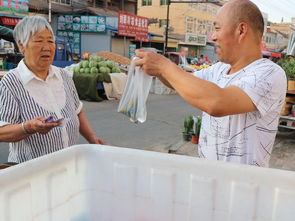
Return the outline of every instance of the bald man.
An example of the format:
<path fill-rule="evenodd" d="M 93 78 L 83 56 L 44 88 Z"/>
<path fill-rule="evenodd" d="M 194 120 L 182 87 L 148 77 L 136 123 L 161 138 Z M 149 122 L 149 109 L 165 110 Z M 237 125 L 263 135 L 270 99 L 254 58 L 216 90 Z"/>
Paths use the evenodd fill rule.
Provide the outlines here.
<path fill-rule="evenodd" d="M 264 28 L 263 17 L 256 5 L 247 0 L 234 0 L 225 4 L 218 12 L 214 23 L 215 31 L 212 38 L 216 46 L 216 52 L 220 61 L 208 68 L 194 73 L 194 76 L 187 73 L 164 57 L 151 52 L 137 51 L 137 56 L 141 58 L 136 64 L 149 74 L 157 77 L 165 84 L 174 89 L 189 103 L 203 111 L 202 126 L 199 141 L 199 155 L 204 158 L 259 166 L 268 167 L 271 154 L 277 130 L 280 113 L 286 94 L 286 79 L 284 71 L 277 65 L 269 60 L 262 58 L 260 46 Z"/>

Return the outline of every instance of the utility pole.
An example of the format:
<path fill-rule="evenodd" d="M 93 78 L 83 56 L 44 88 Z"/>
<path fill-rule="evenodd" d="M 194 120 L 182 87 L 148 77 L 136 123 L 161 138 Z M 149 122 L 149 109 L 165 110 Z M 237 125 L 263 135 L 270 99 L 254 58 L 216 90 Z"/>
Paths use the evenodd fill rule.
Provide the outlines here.
<path fill-rule="evenodd" d="M 51 23 L 51 8 L 52 4 L 51 6 L 51 0 L 48 0 L 49 7 L 47 8 L 49 8 L 49 12 L 48 17 L 50 18 L 48 18 L 50 25 Z"/>
<path fill-rule="evenodd" d="M 166 22 L 165 39 L 165 52 L 167 52 L 168 46 L 168 36 L 169 22 L 169 18 L 170 4 L 173 3 L 211 3 L 221 5 L 221 4 L 218 0 L 214 0 L 198 1 L 175 1 L 167 0 L 167 13 Z"/>
<path fill-rule="evenodd" d="M 167 52 L 168 46 L 168 37 L 169 21 L 169 12 L 171 1 L 169 0 L 167 0 L 167 12 L 166 23 L 165 38 L 165 51 L 163 52 Z"/>

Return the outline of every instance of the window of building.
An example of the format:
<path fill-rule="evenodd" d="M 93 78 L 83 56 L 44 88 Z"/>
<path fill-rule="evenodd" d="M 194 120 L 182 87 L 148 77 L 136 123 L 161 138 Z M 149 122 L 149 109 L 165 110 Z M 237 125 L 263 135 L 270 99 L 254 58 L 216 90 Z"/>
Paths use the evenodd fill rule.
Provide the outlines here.
<path fill-rule="evenodd" d="M 142 0 L 142 6 L 151 6 L 152 4 L 152 0 Z"/>
<path fill-rule="evenodd" d="M 168 0 L 160 0 L 160 5 L 167 5 Z"/>
<path fill-rule="evenodd" d="M 52 1 L 59 4 L 63 4 L 70 5 L 72 4 L 72 0 L 54 0 Z"/>
<path fill-rule="evenodd" d="M 196 18 L 190 17 L 186 17 L 186 33 L 195 33 L 196 31 Z"/>
<path fill-rule="evenodd" d="M 165 19 L 159 19 L 159 27 L 163 27 L 167 25 L 167 20 Z"/>

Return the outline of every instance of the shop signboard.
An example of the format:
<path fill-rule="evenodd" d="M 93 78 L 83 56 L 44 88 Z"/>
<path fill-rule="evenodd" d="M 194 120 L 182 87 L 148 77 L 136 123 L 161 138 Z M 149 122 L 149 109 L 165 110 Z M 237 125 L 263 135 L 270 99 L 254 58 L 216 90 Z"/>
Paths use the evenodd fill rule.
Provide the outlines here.
<path fill-rule="evenodd" d="M 58 25 L 57 29 L 60 31 L 82 32 L 91 32 L 102 33 L 106 33 L 106 17 L 104 16 L 97 16 L 77 15 L 61 15 L 59 16 L 58 17 Z"/>
<path fill-rule="evenodd" d="M 73 53 L 79 55 L 81 54 L 81 32 L 91 32 L 103 34 L 106 33 L 106 17 L 104 16 L 98 16 L 76 15 L 59 15 L 58 17 L 57 32 L 57 36 L 61 37 L 66 38 L 70 46 Z"/>
<path fill-rule="evenodd" d="M 148 36 L 148 18 L 124 12 L 118 12 L 118 35 L 123 36 L 135 37 L 136 42 L 137 41 L 145 41 L 145 42 L 149 41 Z"/>
<path fill-rule="evenodd" d="M 187 33 L 185 37 L 185 43 L 187 44 L 199 46 L 206 46 L 207 41 L 207 37 L 206 35 L 202 35 Z"/>
<path fill-rule="evenodd" d="M 81 36 L 80 32 L 62 31 L 57 31 L 57 36 L 63 38 L 67 40 L 68 44 L 69 44 L 70 50 L 72 53 L 80 56 L 81 52 Z"/>
<path fill-rule="evenodd" d="M 0 13 L 2 14 L 13 15 L 24 16 L 28 14 L 28 5 L 29 1 L 27 0 L 0 0 Z"/>
<path fill-rule="evenodd" d="M 2 24 L 7 25 L 15 26 L 21 19 L 22 18 L 8 17 L 3 16 L 2 18 L 1 16 L 1 20 Z"/>

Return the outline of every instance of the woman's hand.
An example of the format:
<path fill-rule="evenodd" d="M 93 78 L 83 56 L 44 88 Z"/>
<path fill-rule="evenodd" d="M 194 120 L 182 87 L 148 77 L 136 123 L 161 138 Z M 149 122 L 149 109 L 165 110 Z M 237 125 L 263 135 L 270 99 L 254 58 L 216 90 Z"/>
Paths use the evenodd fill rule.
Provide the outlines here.
<path fill-rule="evenodd" d="M 43 121 L 47 118 L 42 117 L 38 117 L 36 118 L 31 120 L 24 123 L 24 127 L 25 131 L 29 134 L 39 133 L 42 134 L 46 134 L 52 129 L 57 126 L 61 125 L 62 123 L 63 122 L 58 122 L 46 123 Z"/>
<path fill-rule="evenodd" d="M 91 144 L 98 144 L 105 145 L 106 143 L 95 135 L 94 135 L 90 137 L 89 142 Z"/>

